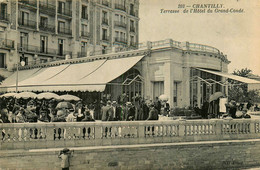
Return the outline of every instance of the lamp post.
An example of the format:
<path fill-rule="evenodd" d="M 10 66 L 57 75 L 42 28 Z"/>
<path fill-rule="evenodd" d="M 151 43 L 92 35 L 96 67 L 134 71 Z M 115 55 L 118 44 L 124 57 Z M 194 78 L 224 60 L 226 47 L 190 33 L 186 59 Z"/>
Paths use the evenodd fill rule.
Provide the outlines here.
<path fill-rule="evenodd" d="M 19 58 L 17 58 L 16 71 L 16 93 L 18 93 L 18 77 L 19 65 L 20 63 L 22 67 L 23 66 L 25 65 L 25 60 L 24 62 L 25 59 L 23 49 L 21 46 L 20 51 L 22 51 L 21 61 L 19 63 Z"/>

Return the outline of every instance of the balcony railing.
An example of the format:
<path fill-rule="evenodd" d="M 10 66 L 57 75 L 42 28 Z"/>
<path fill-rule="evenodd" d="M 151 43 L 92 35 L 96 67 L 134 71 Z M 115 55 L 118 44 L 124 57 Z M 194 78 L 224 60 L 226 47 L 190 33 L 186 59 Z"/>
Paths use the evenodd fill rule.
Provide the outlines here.
<path fill-rule="evenodd" d="M 121 4 L 115 3 L 115 9 L 121 10 L 122 11 L 126 11 L 126 7 L 125 6 Z"/>
<path fill-rule="evenodd" d="M 130 27 L 130 32 L 135 32 L 135 27 Z"/>
<path fill-rule="evenodd" d="M 71 35 L 72 34 L 72 30 L 71 29 L 63 28 L 59 28 L 58 31 L 59 34 L 64 34 Z"/>
<path fill-rule="evenodd" d="M 5 39 L 0 38 L 0 48 L 9 49 L 14 49 L 14 41 L 13 40 Z"/>
<path fill-rule="evenodd" d="M 102 0 L 102 5 L 109 7 L 110 5 L 110 3 L 106 0 Z"/>
<path fill-rule="evenodd" d="M 9 21 L 10 14 L 4 13 L 0 13 L 0 20 L 5 21 Z"/>
<path fill-rule="evenodd" d="M 45 24 L 40 24 L 39 27 L 40 30 L 44 31 L 48 31 L 54 33 L 55 33 L 55 25 Z"/>
<path fill-rule="evenodd" d="M 109 41 L 109 36 L 102 36 L 102 40 L 105 41 Z"/>
<path fill-rule="evenodd" d="M 18 21 L 19 26 L 26 27 L 34 29 L 36 29 L 36 23 L 37 25 L 36 21 L 30 20 L 24 20 L 21 18 L 19 18 Z"/>
<path fill-rule="evenodd" d="M 88 20 L 88 14 L 86 14 L 83 16 L 82 14 L 81 18 L 87 20 Z"/>
<path fill-rule="evenodd" d="M 39 2 L 40 12 L 45 12 L 55 14 L 56 8 L 56 6 L 52 4 L 47 3 L 40 1 Z"/>
<path fill-rule="evenodd" d="M 126 23 L 119 21 L 115 21 L 114 23 L 115 27 L 117 27 L 126 28 L 126 26 L 127 28 Z"/>
<path fill-rule="evenodd" d="M 130 15 L 137 17 L 137 12 L 131 11 L 130 10 Z"/>
<path fill-rule="evenodd" d="M 107 25 L 108 25 L 108 18 L 102 18 L 102 24 Z"/>
<path fill-rule="evenodd" d="M 63 15 L 70 16 L 71 18 L 72 14 L 72 13 L 71 9 L 65 8 L 61 9 L 58 9 L 58 13 Z"/>
<path fill-rule="evenodd" d="M 31 6 L 36 7 L 37 7 L 37 1 L 35 0 L 19 0 L 20 3 Z"/>
<path fill-rule="evenodd" d="M 90 32 L 85 31 L 81 31 L 81 36 L 86 37 L 90 37 Z"/>
<path fill-rule="evenodd" d="M 72 52 L 68 51 L 63 50 L 61 54 L 58 49 L 46 48 L 41 48 L 40 46 L 26 45 L 28 44 L 22 45 L 19 43 L 17 45 L 17 50 L 18 48 L 19 52 L 26 52 L 39 54 L 44 55 L 44 54 L 48 55 L 52 55 L 65 56 L 67 54 L 72 54 L 70 53 Z"/>
<path fill-rule="evenodd" d="M 115 42 L 117 42 L 127 44 L 127 39 L 118 37 L 115 37 Z"/>
<path fill-rule="evenodd" d="M 68 122 L 48 123 L 0 123 L 0 132 L 1 145 L 0 150 L 25 149 L 42 149 L 60 147 L 78 147 L 110 145 L 130 145 L 143 144 L 166 143 L 190 142 L 201 141 L 219 141 L 228 140 L 259 139 L 260 135 L 260 119 L 244 119 L 222 120 L 190 120 L 182 121 L 178 120 L 160 121 L 120 121 L 106 122 L 78 122 L 72 123 Z"/>

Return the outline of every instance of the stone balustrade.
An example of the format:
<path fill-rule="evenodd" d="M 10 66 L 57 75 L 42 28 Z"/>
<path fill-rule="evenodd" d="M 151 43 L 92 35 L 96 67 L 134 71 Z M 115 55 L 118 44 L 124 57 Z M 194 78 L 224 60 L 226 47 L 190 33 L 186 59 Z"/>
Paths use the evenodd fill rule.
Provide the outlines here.
<path fill-rule="evenodd" d="M 182 121 L 178 120 L 166 121 L 133 121 L 111 122 L 86 122 L 64 123 L 34 123 L 0 124 L 1 136 L 1 150 L 14 149 L 27 149 L 61 147 L 71 147 L 94 146 L 123 145 L 161 143 L 165 143 L 195 141 L 233 140 L 238 139 L 255 139 L 260 137 L 260 119 L 238 119 L 236 120 L 192 120 Z"/>

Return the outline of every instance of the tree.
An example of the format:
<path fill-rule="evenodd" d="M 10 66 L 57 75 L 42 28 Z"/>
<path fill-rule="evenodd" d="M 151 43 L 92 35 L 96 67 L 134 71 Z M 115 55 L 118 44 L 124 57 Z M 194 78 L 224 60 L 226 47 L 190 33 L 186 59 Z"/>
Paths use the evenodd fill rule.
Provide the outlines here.
<path fill-rule="evenodd" d="M 244 77 L 248 77 L 248 74 L 252 72 L 252 70 L 247 68 L 244 68 L 240 70 L 236 70 L 232 73 L 235 75 L 241 76 Z"/>
<path fill-rule="evenodd" d="M 229 80 L 229 82 L 231 85 L 231 87 L 229 89 L 229 96 L 230 100 L 233 100 L 239 102 L 247 102 L 250 100 L 253 102 L 260 102 L 259 90 L 252 90 L 248 91 L 247 84 L 240 84 L 240 82 L 233 80 Z M 244 77 L 248 77 L 249 73 L 250 73 L 253 71 L 247 68 L 244 68 L 240 70 L 236 70 L 232 73 L 235 75 L 241 76 Z M 241 85 L 238 85 L 239 84 Z"/>

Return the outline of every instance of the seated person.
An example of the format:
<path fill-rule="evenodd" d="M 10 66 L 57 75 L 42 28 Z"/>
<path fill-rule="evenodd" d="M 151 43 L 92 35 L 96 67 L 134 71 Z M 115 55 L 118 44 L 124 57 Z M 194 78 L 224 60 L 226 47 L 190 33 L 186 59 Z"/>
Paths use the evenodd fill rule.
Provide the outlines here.
<path fill-rule="evenodd" d="M 37 119 L 41 122 L 49 122 L 49 120 L 47 116 L 48 116 L 47 112 L 45 111 L 41 111 L 40 114 L 39 118 Z"/>
<path fill-rule="evenodd" d="M 65 109 L 60 109 L 62 110 L 58 110 L 56 116 L 55 118 L 54 116 L 53 122 L 66 122 L 67 112 Z"/>
<path fill-rule="evenodd" d="M 84 119 L 80 120 L 83 122 L 88 121 L 95 121 L 91 115 L 89 111 L 85 110 L 84 115 Z"/>

